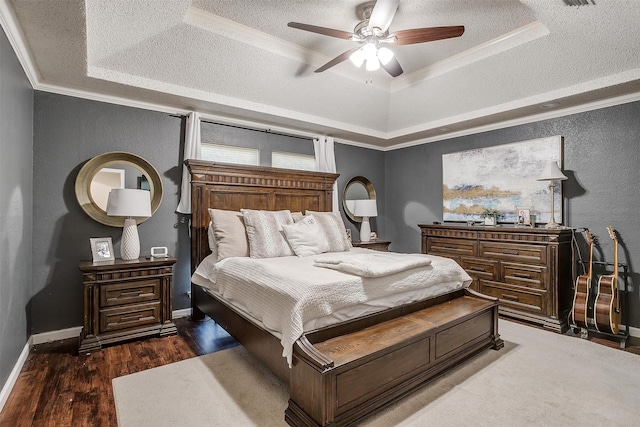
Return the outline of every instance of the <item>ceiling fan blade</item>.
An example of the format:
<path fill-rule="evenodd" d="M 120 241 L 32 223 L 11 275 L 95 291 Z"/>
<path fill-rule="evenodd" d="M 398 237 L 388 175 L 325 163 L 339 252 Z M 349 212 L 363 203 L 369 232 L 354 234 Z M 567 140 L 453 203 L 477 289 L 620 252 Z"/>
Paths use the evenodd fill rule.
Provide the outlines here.
<path fill-rule="evenodd" d="M 343 31 L 329 28 L 322 27 L 306 24 L 294 22 L 289 22 L 287 25 L 290 27 L 311 32 L 329 36 L 349 40 L 353 35 L 353 33 Z"/>
<path fill-rule="evenodd" d="M 351 49 L 341 54 L 327 63 L 321 67 L 315 70 L 316 74 L 324 71 L 344 61 L 349 58 L 352 53 L 359 49 L 360 49 L 361 45 Z"/>
<path fill-rule="evenodd" d="M 377 1 L 371 13 L 368 26 L 371 28 L 379 28 L 383 32 L 388 29 L 398 8 L 399 0 L 377 0 Z"/>
<path fill-rule="evenodd" d="M 381 67 L 386 71 L 393 77 L 397 77 L 403 73 L 403 70 L 398 61 L 396 57 L 394 56 L 386 65 L 381 63 Z"/>
<path fill-rule="evenodd" d="M 465 28 L 464 26 L 449 26 L 445 27 L 434 27 L 402 30 L 390 35 L 396 37 L 396 41 L 394 43 L 398 45 L 404 45 L 421 43 L 426 42 L 457 37 L 461 36 L 464 32 Z"/>

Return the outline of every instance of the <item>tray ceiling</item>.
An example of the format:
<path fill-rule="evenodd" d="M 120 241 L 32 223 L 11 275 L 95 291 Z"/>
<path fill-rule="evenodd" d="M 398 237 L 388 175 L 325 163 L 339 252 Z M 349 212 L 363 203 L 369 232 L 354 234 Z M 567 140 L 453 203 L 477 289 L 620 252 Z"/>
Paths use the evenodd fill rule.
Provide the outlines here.
<path fill-rule="evenodd" d="M 414 45 L 391 46 L 405 72 L 395 79 L 381 70 L 369 74 L 346 61 L 320 74 L 312 71 L 357 44 L 288 27 L 287 22 L 294 21 L 351 32 L 360 19 L 356 15 L 357 0 L 290 1 L 172 0 L 1 0 L 2 23 L 35 88 L 179 112 L 194 110 L 222 121 L 246 123 L 298 133 L 331 135 L 344 142 L 391 149 L 513 123 L 640 99 L 640 2 L 633 0 L 597 0 L 587 6 L 569 6 L 562 0 L 402 0 L 389 31 L 432 26 L 465 25 L 465 33 L 457 38 Z"/>

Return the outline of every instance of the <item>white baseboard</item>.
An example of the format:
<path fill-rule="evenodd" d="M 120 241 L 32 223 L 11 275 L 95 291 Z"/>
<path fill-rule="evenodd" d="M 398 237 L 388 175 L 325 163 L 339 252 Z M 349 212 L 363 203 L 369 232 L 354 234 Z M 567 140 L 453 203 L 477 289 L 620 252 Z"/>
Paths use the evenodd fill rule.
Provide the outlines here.
<path fill-rule="evenodd" d="M 0 412 L 1 412 L 17 380 L 22 368 L 26 361 L 29 354 L 30 348 L 29 342 L 27 342 L 7 380 L 4 385 L 0 393 Z"/>
<path fill-rule="evenodd" d="M 58 340 L 80 337 L 79 336 L 83 328 L 79 326 L 66 329 L 47 332 L 37 334 L 33 334 L 30 338 L 30 344 L 34 345 L 51 342 Z"/>
<path fill-rule="evenodd" d="M 178 318 L 187 317 L 191 316 L 192 310 L 191 308 L 187 308 L 183 309 L 175 310 L 172 312 L 172 317 L 174 318 Z"/>

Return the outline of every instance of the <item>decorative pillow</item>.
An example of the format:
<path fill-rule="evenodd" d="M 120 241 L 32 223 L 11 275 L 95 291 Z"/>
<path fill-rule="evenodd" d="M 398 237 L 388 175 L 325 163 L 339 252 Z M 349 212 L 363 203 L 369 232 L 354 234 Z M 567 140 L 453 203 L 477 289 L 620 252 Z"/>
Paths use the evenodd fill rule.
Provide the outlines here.
<path fill-rule="evenodd" d="M 303 213 L 301 212 L 292 212 L 291 214 L 294 222 L 296 223 L 303 219 L 305 217 Z"/>
<path fill-rule="evenodd" d="M 286 210 L 278 211 L 270 211 L 242 209 L 241 211 L 243 215 L 249 242 L 249 249 L 250 257 L 255 258 L 269 258 L 295 255 L 285 238 L 282 231 L 282 226 L 288 224 L 293 224 L 293 220 L 290 211 Z"/>
<path fill-rule="evenodd" d="M 209 247 L 211 251 L 211 255 L 217 260 L 218 255 L 217 246 L 217 242 L 215 238 L 215 234 L 212 221 L 210 221 L 208 228 L 208 239 Z"/>
<path fill-rule="evenodd" d="M 352 246 L 346 235 L 346 228 L 341 216 L 338 212 L 324 212 L 306 211 L 307 215 L 312 214 L 319 224 L 325 235 L 330 247 L 329 252 L 341 252 L 349 250 Z"/>
<path fill-rule="evenodd" d="M 307 215 L 293 224 L 289 225 L 283 225 L 282 228 L 285 236 L 289 244 L 297 256 L 302 257 L 327 252 L 330 248 L 324 233 L 313 215 Z"/>
<path fill-rule="evenodd" d="M 230 257 L 249 257 L 249 246 L 243 216 L 241 212 L 215 209 L 210 208 L 209 212 L 212 222 L 218 257 L 218 261 Z"/>

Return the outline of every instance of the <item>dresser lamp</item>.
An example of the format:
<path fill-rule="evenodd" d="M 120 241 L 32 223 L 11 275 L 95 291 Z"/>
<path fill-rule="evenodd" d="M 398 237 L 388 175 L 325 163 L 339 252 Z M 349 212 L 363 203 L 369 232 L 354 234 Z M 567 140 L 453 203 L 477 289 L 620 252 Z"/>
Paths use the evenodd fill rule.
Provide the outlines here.
<path fill-rule="evenodd" d="M 355 200 L 353 214 L 358 217 L 362 217 L 362 221 L 360 231 L 360 242 L 370 242 L 371 232 L 369 218 L 377 216 L 377 205 L 375 199 L 365 199 L 363 200 Z"/>
<path fill-rule="evenodd" d="M 549 161 L 546 165 L 540 176 L 537 180 L 540 181 L 549 181 L 550 203 L 550 219 L 544 228 L 551 229 L 555 229 L 560 227 L 560 224 L 555 222 L 554 204 L 555 182 L 558 181 L 562 181 L 567 179 L 560 169 L 556 161 Z"/>
<path fill-rule="evenodd" d="M 136 221 L 133 217 L 151 217 L 151 211 L 150 192 L 146 190 L 130 189 L 112 189 L 109 194 L 107 205 L 107 215 L 114 216 L 127 217 L 124 222 L 120 251 L 122 260 L 133 260 L 138 259 L 140 252 L 140 244 Z"/>

